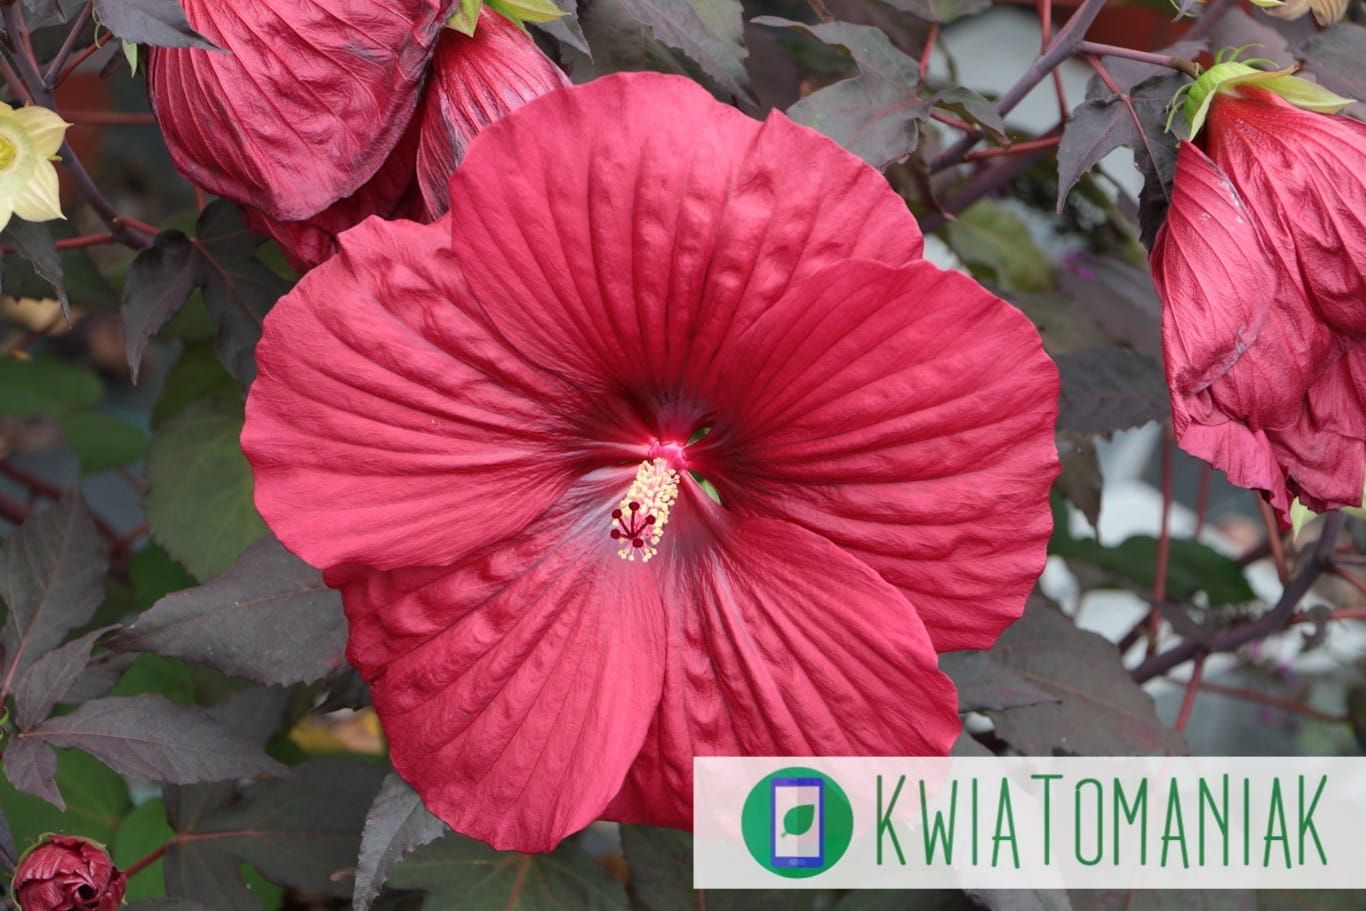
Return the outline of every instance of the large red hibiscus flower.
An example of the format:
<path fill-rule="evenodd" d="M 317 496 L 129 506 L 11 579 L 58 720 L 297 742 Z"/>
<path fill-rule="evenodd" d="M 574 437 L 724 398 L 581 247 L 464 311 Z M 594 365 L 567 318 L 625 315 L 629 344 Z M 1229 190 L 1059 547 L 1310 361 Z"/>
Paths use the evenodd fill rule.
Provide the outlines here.
<path fill-rule="evenodd" d="M 396 768 L 451 827 L 499 847 L 542 852 L 597 817 L 685 826 L 691 819 L 691 757 L 701 754 L 944 754 L 959 731 L 953 684 L 937 670 L 936 650 L 987 647 L 1018 614 L 1045 560 L 1058 376 L 1027 319 L 968 278 L 924 262 L 916 223 L 880 175 L 821 136 L 776 114 L 761 124 L 716 101 L 689 80 L 627 73 L 539 98 L 479 134 L 451 183 L 452 217 L 430 226 L 370 220 L 342 237 L 342 253 L 304 278 L 267 318 L 243 434 L 261 513 L 284 542 L 342 590 L 351 627 L 349 657 L 370 682 Z"/>
<path fill-rule="evenodd" d="M 452 0 L 185 0 L 186 14 L 195 27 L 230 54 L 193 49 L 155 49 L 149 60 L 149 92 L 175 166 L 194 184 L 244 205 L 253 228 L 274 238 L 298 268 L 310 268 L 336 251 L 336 236 L 373 214 L 430 221 L 447 211 L 446 183 L 474 133 L 513 108 L 568 81 L 520 28 L 494 11 L 482 8 L 473 37 L 443 27 Z"/>
<path fill-rule="evenodd" d="M 1198 137 L 1180 147 L 1169 215 L 1152 251 L 1152 272 L 1163 301 L 1163 333 L 1176 436 L 1182 448 L 1224 470 L 1235 484 L 1259 490 L 1284 514 L 1295 497 L 1314 511 L 1361 504 L 1366 456 L 1366 133 L 1366 124 L 1324 111 L 1349 102 L 1295 77 L 1257 71 L 1243 63 L 1220 63 L 1203 76 L 1188 104 Z"/>

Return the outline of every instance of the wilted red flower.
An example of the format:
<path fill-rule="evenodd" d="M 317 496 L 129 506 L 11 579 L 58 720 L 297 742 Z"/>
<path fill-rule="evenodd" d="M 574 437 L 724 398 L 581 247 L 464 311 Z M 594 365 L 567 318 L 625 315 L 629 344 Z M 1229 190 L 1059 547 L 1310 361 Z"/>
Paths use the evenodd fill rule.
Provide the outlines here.
<path fill-rule="evenodd" d="M 151 99 L 176 166 L 196 185 L 245 205 L 253 229 L 273 237 L 301 270 L 312 267 L 336 251 L 336 236 L 371 215 L 432 220 L 446 211 L 445 184 L 474 132 L 526 101 L 568 83 L 563 74 L 514 23 L 483 8 L 473 37 L 442 27 L 451 3 L 435 0 L 317 2 L 313 0 L 254 0 L 246 4 L 186 0 L 187 17 L 196 28 L 231 54 L 191 49 L 155 49 L 148 62 Z"/>
<path fill-rule="evenodd" d="M 1274 507 L 1286 512 L 1295 496 L 1314 511 L 1361 504 L 1366 453 L 1366 125 L 1346 117 L 1300 109 L 1276 93 L 1285 92 L 1301 103 L 1330 103 L 1336 97 L 1282 74 L 1260 74 L 1241 64 L 1219 64 L 1238 68 L 1231 79 L 1211 69 L 1213 88 L 1194 102 L 1207 117 L 1198 145 L 1186 142 L 1180 148 L 1170 210 L 1152 251 L 1151 268 L 1163 302 L 1163 332 L 1176 435 L 1181 447 L 1226 472 L 1233 483 L 1265 491 Z"/>
<path fill-rule="evenodd" d="M 21 859 L 13 879 L 12 892 L 21 911 L 116 911 L 122 904 L 126 888 L 126 876 L 114 866 L 106 850 L 96 843 L 82 838 L 50 834 Z"/>
<path fill-rule="evenodd" d="M 596 817 L 683 826 L 691 819 L 691 757 L 712 754 L 944 754 L 959 731 L 953 684 L 936 669 L 936 649 L 987 647 L 1016 616 L 1045 559 L 1049 488 L 1058 468 L 1053 438 L 1058 376 L 1029 320 L 966 277 L 925 263 L 917 224 L 882 177 L 828 140 L 776 113 L 761 124 L 718 102 L 686 78 L 625 73 L 541 97 L 478 135 L 451 183 L 452 216 L 430 227 L 370 220 L 343 237 L 341 254 L 304 278 L 267 318 L 241 442 L 255 470 L 257 507 L 282 540 L 343 591 L 351 630 L 349 657 L 370 683 L 396 768 L 451 827 L 506 849 L 543 852 Z"/>

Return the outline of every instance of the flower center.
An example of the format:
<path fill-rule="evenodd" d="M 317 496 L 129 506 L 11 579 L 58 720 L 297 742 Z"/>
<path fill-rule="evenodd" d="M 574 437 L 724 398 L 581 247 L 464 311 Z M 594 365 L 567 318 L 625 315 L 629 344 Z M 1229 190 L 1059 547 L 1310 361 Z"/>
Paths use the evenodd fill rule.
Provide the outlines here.
<path fill-rule="evenodd" d="M 656 457 L 642 462 L 628 491 L 612 514 L 611 538 L 622 543 L 617 555 L 626 560 L 648 562 L 655 554 L 672 506 L 678 497 L 679 475 L 666 458 Z"/>
<path fill-rule="evenodd" d="M 0 135 L 0 170 L 7 170 L 13 165 L 17 156 L 17 148 L 13 141 L 7 137 Z"/>

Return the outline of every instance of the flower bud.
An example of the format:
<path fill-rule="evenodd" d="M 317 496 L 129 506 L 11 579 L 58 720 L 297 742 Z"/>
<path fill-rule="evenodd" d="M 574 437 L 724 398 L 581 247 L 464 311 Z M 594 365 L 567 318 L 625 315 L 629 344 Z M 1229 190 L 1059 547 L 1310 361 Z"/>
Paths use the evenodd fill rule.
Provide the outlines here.
<path fill-rule="evenodd" d="M 1190 135 L 1193 140 L 1203 127 L 1216 93 L 1238 93 L 1241 87 L 1255 87 L 1277 95 L 1296 107 L 1321 113 L 1336 113 L 1352 103 L 1353 99 L 1343 98 L 1315 83 L 1293 75 L 1294 68 L 1272 71 L 1260 70 L 1244 62 L 1225 60 L 1206 69 L 1185 92 L 1184 113 L 1190 128 Z"/>
<path fill-rule="evenodd" d="M 126 888 L 126 875 L 116 868 L 103 846 L 83 838 L 50 834 L 24 855 L 17 868 L 12 887 L 12 893 L 21 911 L 114 911 L 122 904 Z"/>

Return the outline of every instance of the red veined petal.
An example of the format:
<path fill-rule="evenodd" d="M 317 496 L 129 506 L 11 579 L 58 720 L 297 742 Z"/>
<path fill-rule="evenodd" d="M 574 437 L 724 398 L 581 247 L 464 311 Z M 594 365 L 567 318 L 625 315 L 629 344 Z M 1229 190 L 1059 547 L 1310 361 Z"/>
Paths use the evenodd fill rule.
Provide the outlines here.
<path fill-rule="evenodd" d="M 361 187 L 377 172 L 408 126 L 449 2 L 430 0 L 183 0 L 190 24 L 229 54 L 193 49 L 155 49 L 149 60 L 149 92 L 174 163 L 193 184 L 286 221 L 311 217 Z"/>
<path fill-rule="evenodd" d="M 1353 388 L 1351 363 L 1340 363 L 1358 345 L 1326 324 L 1311 301 L 1280 223 L 1264 219 L 1215 162 L 1188 142 L 1179 151 L 1171 206 L 1150 258 L 1154 280 L 1163 302 L 1163 336 L 1176 436 L 1183 449 L 1226 472 L 1233 484 L 1266 491 L 1276 508 L 1287 511 L 1292 495 L 1308 503 L 1344 505 L 1343 496 L 1360 497 L 1362 439 L 1366 439 L 1366 418 L 1354 403 L 1362 394 Z"/>
<path fill-rule="evenodd" d="M 899 264 L 919 257 L 923 242 L 915 221 L 882 176 L 826 138 L 775 113 L 762 124 L 715 100 L 691 79 L 627 72 L 551 93 L 527 104 L 478 134 L 451 182 L 455 253 L 475 295 L 498 330 L 540 362 L 550 363 L 587 390 L 622 389 L 644 399 L 653 394 L 677 395 L 681 380 L 704 364 L 722 339 L 767 309 L 790 287 L 829 262 L 855 255 Z"/>
<path fill-rule="evenodd" d="M 732 342 L 717 361 L 710 399 L 721 402 L 713 431 L 699 444 L 703 460 L 719 466 L 713 479 L 727 504 L 748 514 L 782 517 L 827 538 L 876 570 L 912 602 L 938 649 L 985 648 L 1023 611 L 1025 599 L 1043 568 L 1051 525 L 1048 492 L 1059 469 L 1054 439 L 1059 376 L 1029 319 L 967 277 L 922 261 L 898 268 L 857 260 L 831 266 L 803 283 Z"/>
<path fill-rule="evenodd" d="M 448 251 L 449 224 L 426 226 L 372 219 L 342 237 L 342 252 L 304 277 L 268 314 L 257 352 L 259 374 L 250 391 L 242 443 L 255 475 L 257 509 L 286 546 L 322 569 L 352 562 L 378 568 L 447 564 L 519 530 L 558 499 L 575 474 L 568 443 L 560 436 L 559 391 L 467 314 L 458 270 Z"/>
<path fill-rule="evenodd" d="M 456 831 L 506 850 L 545 852 L 601 815 L 638 753 L 657 706 L 664 676 L 666 621 L 652 573 L 642 564 L 622 561 L 607 533 L 610 507 L 629 482 L 631 471 L 616 469 L 590 476 L 525 534 L 450 569 L 403 570 L 384 574 L 357 572 L 328 578 L 342 589 L 352 633 L 348 654 L 369 680 L 395 768 L 414 786 L 428 807 Z"/>
<path fill-rule="evenodd" d="M 691 822 L 692 758 L 697 755 L 946 755 L 960 730 L 955 687 L 938 669 L 935 650 L 913 607 L 875 572 L 833 543 L 796 525 L 774 519 L 725 517 L 689 482 L 675 522 L 698 522 L 697 510 L 712 509 L 710 542 L 699 542 L 694 528 L 677 530 L 689 539 L 685 555 L 664 548 L 652 567 L 659 567 L 661 592 L 670 620 L 668 667 L 660 710 L 628 781 L 605 815 L 619 821 L 688 827 Z"/>
<path fill-rule="evenodd" d="M 422 138 L 417 156 L 417 172 L 428 221 L 439 217 L 449 210 L 449 180 L 464 156 L 469 143 L 479 131 L 524 103 L 570 82 L 561 70 L 543 54 L 528 34 L 499 14 L 485 7 L 481 11 L 473 37 L 447 28 L 438 44 L 431 76 L 418 116 Z"/>
<path fill-rule="evenodd" d="M 274 239 L 291 264 L 302 273 L 313 268 L 337 253 L 339 236 L 372 215 L 388 219 L 412 217 L 416 219 L 423 214 L 423 207 L 416 189 L 414 160 L 418 143 L 418 131 L 414 123 L 371 180 L 352 194 L 337 201 L 320 213 L 299 221 L 281 221 L 249 206 L 243 207 L 251 230 Z"/>
<path fill-rule="evenodd" d="M 1272 249 L 1290 269 L 1298 272 L 1318 313 L 1336 328 L 1359 335 L 1366 334 L 1366 184 L 1366 124 L 1346 116 L 1324 114 L 1300 109 L 1261 87 L 1247 85 L 1232 93 L 1217 93 L 1210 107 L 1205 143 L 1210 156 L 1232 181 L 1256 220 L 1275 240 Z"/>

